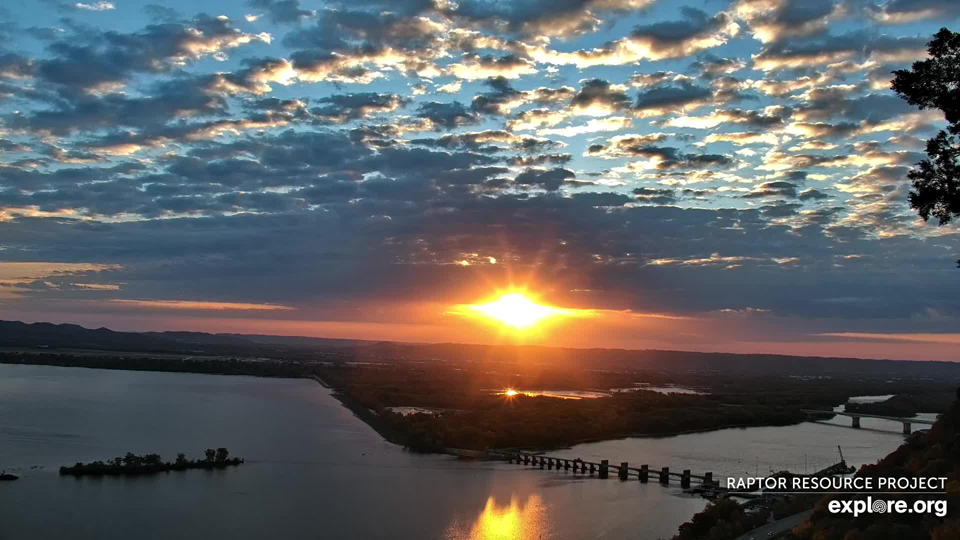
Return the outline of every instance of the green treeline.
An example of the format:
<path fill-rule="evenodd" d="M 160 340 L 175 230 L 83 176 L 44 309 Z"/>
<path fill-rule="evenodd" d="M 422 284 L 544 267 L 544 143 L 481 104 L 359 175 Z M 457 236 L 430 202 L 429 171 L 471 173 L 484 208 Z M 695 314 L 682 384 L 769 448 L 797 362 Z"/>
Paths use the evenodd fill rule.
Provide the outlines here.
<path fill-rule="evenodd" d="M 161 456 L 157 454 L 138 455 L 128 452 L 125 457 L 117 457 L 107 461 L 96 461 L 84 464 L 79 462 L 72 466 L 64 466 L 59 469 L 60 475 L 72 475 L 76 476 L 93 475 L 139 475 L 193 469 L 217 469 L 241 464 L 245 460 L 235 457 L 230 459 L 228 450 L 222 447 L 215 450 L 211 448 L 206 450 L 204 459 L 198 460 L 188 460 L 184 453 L 179 453 L 174 462 L 163 462 Z"/>

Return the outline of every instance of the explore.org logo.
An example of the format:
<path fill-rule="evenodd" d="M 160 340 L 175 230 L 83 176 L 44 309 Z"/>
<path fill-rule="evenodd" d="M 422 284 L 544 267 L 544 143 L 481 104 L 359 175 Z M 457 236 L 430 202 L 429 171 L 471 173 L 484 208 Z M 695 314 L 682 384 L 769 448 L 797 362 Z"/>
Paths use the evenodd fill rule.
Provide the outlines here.
<path fill-rule="evenodd" d="M 916 500 L 911 503 L 904 500 L 890 500 L 874 499 L 869 496 L 865 499 L 849 500 L 831 500 L 828 504 L 828 510 L 835 514 L 851 514 L 855 517 L 861 514 L 870 513 L 876 514 L 893 513 L 899 514 L 924 513 L 932 513 L 939 518 L 947 515 L 947 500 Z"/>

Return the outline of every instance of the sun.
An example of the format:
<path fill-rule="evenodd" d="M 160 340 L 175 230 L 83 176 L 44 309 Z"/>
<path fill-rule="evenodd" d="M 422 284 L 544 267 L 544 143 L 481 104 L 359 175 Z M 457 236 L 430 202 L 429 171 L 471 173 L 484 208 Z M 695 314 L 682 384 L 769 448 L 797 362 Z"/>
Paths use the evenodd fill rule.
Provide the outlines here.
<path fill-rule="evenodd" d="M 546 319 L 566 311 L 561 309 L 539 304 L 521 293 L 512 292 L 501 296 L 495 300 L 482 304 L 471 305 L 469 309 L 517 329 L 524 329 L 529 328 Z"/>
<path fill-rule="evenodd" d="M 499 291 L 487 301 L 474 304 L 457 304 L 448 313 L 455 315 L 487 320 L 496 323 L 503 328 L 510 331 L 511 335 L 528 337 L 541 335 L 551 320 L 566 318 L 581 318 L 594 317 L 598 314 L 595 310 L 587 309 L 562 308 L 538 303 L 535 295 L 530 295 L 526 289 L 510 289 Z"/>

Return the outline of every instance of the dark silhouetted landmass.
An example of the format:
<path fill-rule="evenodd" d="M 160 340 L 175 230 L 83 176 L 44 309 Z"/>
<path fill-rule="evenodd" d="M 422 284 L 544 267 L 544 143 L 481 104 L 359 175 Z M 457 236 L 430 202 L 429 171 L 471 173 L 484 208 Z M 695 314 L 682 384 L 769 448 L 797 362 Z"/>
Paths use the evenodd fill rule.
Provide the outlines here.
<path fill-rule="evenodd" d="M 193 469 L 220 469 L 230 466 L 237 466 L 245 461 L 236 457 L 230 458 L 227 448 L 206 449 L 204 460 L 188 460 L 183 453 L 179 454 L 174 462 L 163 462 L 161 456 L 157 454 L 136 455 L 128 452 L 125 457 L 117 457 L 106 462 L 102 461 L 96 461 L 89 463 L 77 463 L 73 466 L 63 466 L 58 470 L 61 475 L 83 476 L 92 475 L 143 475 L 174 471 L 181 471 Z"/>
<path fill-rule="evenodd" d="M 903 417 L 912 417 L 920 413 L 943 413 L 949 410 L 954 399 L 953 391 L 945 390 L 943 391 L 930 391 L 914 394 L 898 394 L 882 402 L 870 403 L 850 403 L 846 405 L 846 411 L 859 413 Z"/>
<path fill-rule="evenodd" d="M 366 362 L 429 362 L 433 361 L 472 362 L 525 365 L 534 364 L 547 365 L 558 370 L 581 369 L 606 370 L 639 369 L 668 371 L 672 373 L 708 371 L 749 375 L 787 375 L 819 377 L 841 375 L 861 375 L 960 378 L 960 362 L 902 361 L 758 354 L 706 353 L 678 351 L 606 349 L 575 349 L 543 346 L 395 343 L 321 338 L 203 333 L 199 332 L 116 332 L 105 328 L 87 329 L 78 325 L 0 321 L 0 347 L 26 349 L 37 352 L 75 352 L 79 350 L 130 353 L 273 359 L 289 361 Z"/>

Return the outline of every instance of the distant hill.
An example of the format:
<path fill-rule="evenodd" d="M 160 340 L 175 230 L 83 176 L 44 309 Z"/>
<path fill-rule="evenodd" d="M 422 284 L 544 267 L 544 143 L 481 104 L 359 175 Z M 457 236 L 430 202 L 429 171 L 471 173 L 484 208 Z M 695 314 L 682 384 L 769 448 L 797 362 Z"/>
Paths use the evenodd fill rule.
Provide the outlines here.
<path fill-rule="evenodd" d="M 106 328 L 90 329 L 75 324 L 27 323 L 16 321 L 0 321 L 0 347 L 59 349 L 76 349 L 160 353 L 182 353 L 224 355 L 258 356 L 292 352 L 304 352 L 303 349 L 331 349 L 359 346 L 369 342 L 356 340 L 258 335 L 223 334 L 177 331 L 151 332 L 118 332 Z"/>
<path fill-rule="evenodd" d="M 30 324 L 17 321 L 0 321 L 0 347 L 46 350 L 79 349 L 108 351 L 272 358 L 302 360 L 425 361 L 429 360 L 536 364 L 587 369 L 647 369 L 675 372 L 687 371 L 735 373 L 749 375 L 784 375 L 803 376 L 856 375 L 960 378 L 960 362 L 902 361 L 758 354 L 708 353 L 677 351 L 606 349 L 576 349 L 540 346 L 401 343 L 307 337 L 169 331 L 165 332 L 117 332 L 106 328 L 90 329 L 71 324 L 34 323 Z"/>

